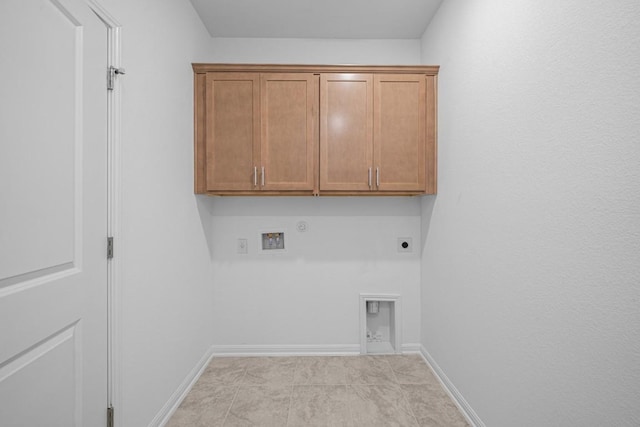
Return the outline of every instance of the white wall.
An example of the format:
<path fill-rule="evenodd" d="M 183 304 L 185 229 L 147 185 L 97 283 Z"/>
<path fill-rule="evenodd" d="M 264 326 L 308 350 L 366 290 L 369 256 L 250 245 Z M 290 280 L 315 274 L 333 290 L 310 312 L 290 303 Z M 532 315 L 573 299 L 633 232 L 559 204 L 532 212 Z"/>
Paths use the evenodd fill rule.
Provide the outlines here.
<path fill-rule="evenodd" d="M 211 346 L 211 262 L 208 244 L 211 218 L 206 206 L 193 195 L 193 102 L 191 62 L 201 60 L 200 52 L 209 41 L 208 34 L 188 1 L 156 0 L 103 0 L 104 7 L 122 24 L 122 66 L 126 68 L 126 76 L 122 77 L 122 235 L 115 240 L 116 260 L 121 266 L 121 290 L 122 338 L 120 400 L 115 402 L 117 426 L 147 426 L 153 419 Z"/>
<path fill-rule="evenodd" d="M 210 62 L 233 63 L 280 63 L 303 64 L 371 64 L 379 65 L 392 64 L 404 64 L 409 65 L 420 64 L 420 40 L 416 39 L 378 40 L 340 39 L 287 39 L 265 38 L 212 38 L 210 48 Z"/>
<path fill-rule="evenodd" d="M 439 195 L 423 199 L 422 314 L 422 344 L 484 422 L 491 426 L 561 426 L 640 425 L 640 150 L 638 143 L 640 128 L 640 3 L 634 0 L 610 2 L 569 0 L 555 1 L 445 0 L 423 37 L 423 63 L 442 65 L 439 80 Z"/>
<path fill-rule="evenodd" d="M 420 238 L 420 207 L 418 198 L 353 198 L 295 197 L 253 198 L 218 198 L 214 200 L 213 253 L 215 265 L 213 283 L 214 343 L 220 352 L 258 352 L 275 351 L 288 352 L 359 351 L 360 330 L 359 293 L 388 293 L 401 295 L 403 306 L 403 342 L 409 344 L 419 343 L 419 296 L 420 264 L 419 253 L 397 253 L 397 237 L 411 237 L 416 244 Z M 260 233 L 285 231 L 285 253 L 263 253 L 260 244 Z M 236 252 L 238 238 L 247 238 L 249 254 L 241 255 Z M 297 232 L 296 225 L 301 220 L 308 224 L 307 232 Z"/>
<path fill-rule="evenodd" d="M 419 342 L 419 300 L 420 262 L 418 254 L 397 254 L 397 237 L 412 237 L 417 243 L 420 233 L 420 216 L 419 199 L 406 197 L 356 198 L 297 197 L 255 198 L 218 197 L 213 199 L 213 227 L 214 287 L 213 312 L 214 343 L 219 351 L 250 351 L 290 349 L 300 351 L 346 350 L 359 348 L 359 292 L 401 293 L 403 301 L 403 343 L 412 344 Z M 207 62 L 256 63 L 311 63 L 420 64 L 420 40 L 320 40 L 292 39 L 231 39 L 217 38 L 212 40 Z M 256 252 L 258 233 L 272 226 L 286 227 L 290 248 L 284 255 L 264 255 Z M 236 255 L 236 240 L 242 237 L 250 238 L 249 255 Z M 299 233 L 294 229 L 298 219 L 309 222 L 309 233 Z"/>

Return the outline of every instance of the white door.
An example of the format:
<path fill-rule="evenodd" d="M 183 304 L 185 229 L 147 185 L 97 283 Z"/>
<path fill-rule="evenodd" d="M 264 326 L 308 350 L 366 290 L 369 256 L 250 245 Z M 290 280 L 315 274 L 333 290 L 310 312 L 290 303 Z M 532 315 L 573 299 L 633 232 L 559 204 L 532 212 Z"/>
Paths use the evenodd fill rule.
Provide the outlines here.
<path fill-rule="evenodd" d="M 106 258 L 107 196 L 107 97 L 106 93 L 107 29 L 83 0 L 0 0 L 0 426 L 20 426 L 101 427 L 106 425 L 107 387 L 107 262 Z"/>

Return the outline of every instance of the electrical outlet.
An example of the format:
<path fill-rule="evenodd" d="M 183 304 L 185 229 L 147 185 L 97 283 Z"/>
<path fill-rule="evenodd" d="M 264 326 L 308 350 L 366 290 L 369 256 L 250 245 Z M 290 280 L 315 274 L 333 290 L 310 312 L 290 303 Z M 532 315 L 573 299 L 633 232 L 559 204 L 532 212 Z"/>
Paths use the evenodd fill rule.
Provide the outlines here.
<path fill-rule="evenodd" d="M 411 237 L 401 237 L 397 239 L 397 251 L 403 253 L 409 253 L 413 252 L 413 248 L 412 239 Z"/>
<path fill-rule="evenodd" d="M 237 253 L 240 254 L 247 254 L 248 252 L 248 242 L 246 238 L 238 238 L 237 241 Z"/>

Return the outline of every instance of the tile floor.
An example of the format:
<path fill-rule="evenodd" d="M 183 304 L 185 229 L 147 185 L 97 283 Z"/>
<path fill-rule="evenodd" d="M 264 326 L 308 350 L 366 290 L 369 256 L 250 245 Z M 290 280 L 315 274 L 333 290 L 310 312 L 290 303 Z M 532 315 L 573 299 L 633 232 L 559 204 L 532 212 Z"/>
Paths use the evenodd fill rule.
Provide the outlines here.
<path fill-rule="evenodd" d="M 166 427 L 231 426 L 292 427 L 313 426 L 385 426 L 469 426 L 458 409 L 419 355 L 390 355 L 386 356 L 370 356 L 232 357 L 214 358 L 168 423 Z"/>

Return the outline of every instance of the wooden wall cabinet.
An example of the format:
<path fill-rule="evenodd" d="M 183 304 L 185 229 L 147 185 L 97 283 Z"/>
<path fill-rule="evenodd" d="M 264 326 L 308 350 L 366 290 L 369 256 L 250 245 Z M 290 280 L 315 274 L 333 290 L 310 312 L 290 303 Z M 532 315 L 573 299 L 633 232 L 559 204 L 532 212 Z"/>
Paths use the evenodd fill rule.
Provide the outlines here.
<path fill-rule="evenodd" d="M 382 74 L 374 76 L 374 139 L 374 163 L 376 175 L 374 183 L 376 191 L 409 191 L 426 192 L 426 187 L 426 80 L 424 76 L 415 74 L 399 75 Z"/>
<path fill-rule="evenodd" d="M 317 172 L 317 146 L 318 76 L 308 73 L 261 73 L 261 145 L 260 156 L 261 162 L 260 181 L 261 189 L 265 191 L 288 191 L 317 192 L 316 176 Z"/>
<path fill-rule="evenodd" d="M 322 191 L 336 192 L 349 191 L 364 192 L 371 191 L 373 176 L 373 83 L 372 74 L 325 73 L 321 75 L 320 162 L 320 187 Z"/>
<path fill-rule="evenodd" d="M 401 195 L 435 194 L 437 179 L 436 114 L 438 66 L 330 66 L 194 64 L 195 81 L 195 193 L 221 195 Z"/>
<path fill-rule="evenodd" d="M 431 160 L 427 158 L 427 150 L 435 150 L 435 129 L 431 129 L 432 134 L 427 133 L 427 79 L 424 74 L 380 74 L 326 73 L 321 75 L 320 142 L 320 191 L 337 192 L 373 192 L 412 193 L 435 192 L 435 155 Z M 427 183 L 427 170 L 429 165 L 432 173 Z"/>
<path fill-rule="evenodd" d="M 287 192 L 295 192 L 312 194 L 316 191 L 317 135 L 318 76 L 307 73 L 211 72 L 196 76 L 196 193 L 223 194 L 261 194 Z"/>
<path fill-rule="evenodd" d="M 205 75 L 204 96 L 204 119 L 197 131 L 204 140 L 204 158 L 202 172 L 205 178 L 199 184 L 203 186 L 199 190 L 205 192 L 230 191 L 248 191 L 259 190 L 257 168 L 261 168 L 260 157 L 260 75 L 256 73 L 210 73 Z"/>

